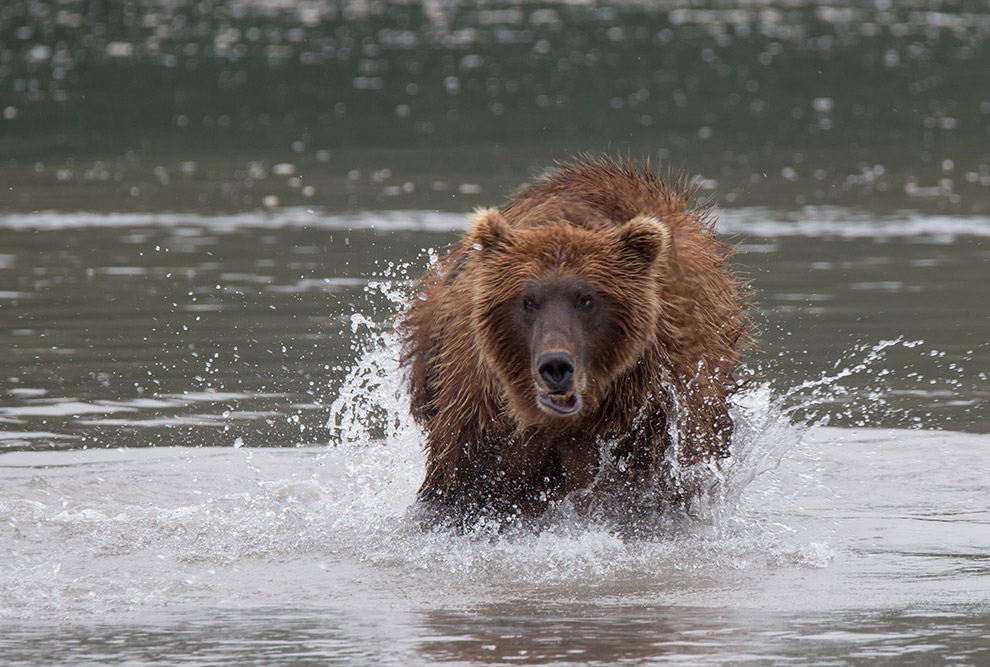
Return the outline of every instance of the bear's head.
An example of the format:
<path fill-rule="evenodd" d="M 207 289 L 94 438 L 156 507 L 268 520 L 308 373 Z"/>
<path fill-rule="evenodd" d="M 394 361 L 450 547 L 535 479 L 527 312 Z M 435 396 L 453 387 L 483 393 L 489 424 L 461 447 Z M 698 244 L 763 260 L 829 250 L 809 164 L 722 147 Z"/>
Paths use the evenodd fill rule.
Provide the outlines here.
<path fill-rule="evenodd" d="M 512 228 L 495 209 L 477 211 L 467 242 L 473 276 L 472 326 L 482 357 L 505 392 L 509 407 L 519 429 L 542 425 L 559 429 L 579 426 L 583 417 L 594 412 L 611 383 L 642 359 L 645 350 L 656 342 L 661 305 L 657 279 L 662 275 L 671 242 L 669 228 L 652 216 L 640 215 L 620 225 L 582 226 L 563 220 L 522 229 Z"/>

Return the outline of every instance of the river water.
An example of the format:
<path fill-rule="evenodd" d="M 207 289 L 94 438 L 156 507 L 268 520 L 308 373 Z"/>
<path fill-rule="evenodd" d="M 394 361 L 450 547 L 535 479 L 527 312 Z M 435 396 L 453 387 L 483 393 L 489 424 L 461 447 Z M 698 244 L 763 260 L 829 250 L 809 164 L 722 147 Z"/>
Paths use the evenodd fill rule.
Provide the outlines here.
<path fill-rule="evenodd" d="M 419 211 L 331 214 L 300 210 L 231 215 L 32 213 L 8 215 L 2 222 L 3 395 L 0 470 L 2 656 L 11 663 L 292 661 L 329 664 L 682 662 L 759 663 L 928 659 L 976 665 L 990 658 L 990 451 L 987 227 L 981 218 L 897 216 L 881 219 L 832 208 L 777 215 L 759 208 L 724 211 L 721 226 L 740 242 L 739 268 L 755 282 L 762 346 L 746 363 L 760 378 L 735 406 L 740 426 L 724 493 L 696 517 L 627 531 L 567 514 L 540 533 L 456 535 L 421 531 L 405 517 L 423 473 L 422 438 L 406 414 L 390 323 L 421 265 L 464 226 L 462 215 Z"/>
<path fill-rule="evenodd" d="M 930 3 L 474 3 L 230 2 L 49 3 L 12 1 L 0 8 L 0 663 L 9 664 L 780 664 L 988 664 L 990 655 L 990 82 L 990 5 L 965 0 Z M 721 489 L 688 515 L 635 523 L 581 518 L 564 505 L 540 532 L 482 527 L 468 535 L 423 531 L 407 516 L 424 471 L 422 436 L 408 416 L 391 326 L 417 275 L 462 231 L 472 207 L 497 204 L 539 168 L 582 151 L 646 158 L 684 176 L 720 207 L 719 229 L 739 247 L 735 268 L 752 283 L 759 347 L 744 358 L 752 381 L 733 406 L 738 427 Z"/>

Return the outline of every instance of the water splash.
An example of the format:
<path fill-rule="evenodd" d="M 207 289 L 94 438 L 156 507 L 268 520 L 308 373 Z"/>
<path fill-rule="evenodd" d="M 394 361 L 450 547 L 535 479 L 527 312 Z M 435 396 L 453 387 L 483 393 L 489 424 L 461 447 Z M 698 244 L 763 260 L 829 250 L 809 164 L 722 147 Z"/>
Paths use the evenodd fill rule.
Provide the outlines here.
<path fill-rule="evenodd" d="M 831 410 L 848 406 L 854 378 L 873 378 L 876 391 L 884 390 L 884 361 L 892 349 L 909 349 L 928 355 L 919 341 L 893 340 L 857 347 L 822 375 L 777 392 L 767 383 L 754 383 L 735 397 L 731 410 L 736 426 L 730 458 L 702 471 L 720 481 L 682 516 L 657 514 L 628 531 L 621 517 L 588 517 L 569 499 L 556 504 L 539 529 L 481 525 L 468 534 L 423 530 L 408 514 L 424 472 L 423 435 L 409 415 L 394 329 L 373 318 L 355 316 L 352 320 L 357 358 L 327 413 L 333 437 L 329 447 L 258 450 L 250 447 L 189 450 L 174 448 L 140 451 L 29 452 L 7 455 L 0 515 L 16 536 L 0 552 L 11 565 L 0 577 L 0 615 L 92 613 L 159 605 L 165 602 L 239 604 L 258 595 L 255 571 L 282 573 L 264 593 L 266 600 L 318 603 L 323 597 L 389 580 L 414 596 L 454 595 L 463 600 L 508 598 L 520 591 L 553 590 L 556 597 L 595 595 L 694 595 L 714 587 L 731 589 L 736 579 L 783 568 L 821 568 L 835 556 L 834 541 L 803 514 L 798 497 L 810 488 L 827 485 L 805 438 L 813 423 L 826 421 Z M 369 297 L 393 305 L 405 299 L 408 283 L 395 276 L 370 284 Z"/>
<path fill-rule="evenodd" d="M 805 428 L 791 423 L 783 397 L 775 396 L 767 385 L 743 391 L 731 409 L 737 426 L 730 460 L 677 470 L 680 479 L 703 478 L 717 481 L 682 514 L 664 511 L 624 512 L 589 515 L 581 511 L 579 499 L 571 497 L 553 505 L 536 529 L 482 521 L 465 535 L 423 530 L 407 514 L 425 469 L 422 434 L 409 415 L 394 330 L 358 315 L 351 322 L 357 338 L 357 357 L 329 411 L 328 424 L 335 434 L 331 447 L 320 457 L 321 466 L 343 470 L 344 480 L 333 492 L 336 542 L 365 562 L 415 571 L 430 581 L 452 574 L 467 575 L 484 582 L 492 578 L 530 583 L 599 581 L 605 575 L 622 578 L 647 569 L 669 571 L 693 570 L 706 564 L 714 568 L 746 568 L 750 563 L 771 561 L 818 567 L 828 560 L 828 548 L 800 542 L 784 524 L 754 520 L 742 500 L 746 488 L 800 444 Z M 372 284 L 375 294 L 399 305 L 407 297 L 404 283 L 383 281 Z"/>
<path fill-rule="evenodd" d="M 588 519 L 564 501 L 540 531 L 481 526 L 467 535 L 423 530 L 406 516 L 423 474 L 422 435 L 408 417 L 390 330 L 372 328 L 342 396 L 360 396 L 360 400 L 343 399 L 330 411 L 339 430 L 339 441 L 325 449 L 217 448 L 211 451 L 174 449 L 25 454 L 25 471 L 16 479 L 6 476 L 0 514 L 17 532 L 5 555 L 12 566 L 0 575 L 0 616 L 92 614 L 170 603 L 236 605 L 260 595 L 253 572 L 280 573 L 262 593 L 265 600 L 319 603 L 321 596 L 341 594 L 338 586 L 375 586 L 379 580 L 400 582 L 404 594 L 429 597 L 439 590 L 463 600 L 498 599 L 537 587 L 555 591 L 554 596 L 679 594 L 732 585 L 733 578 L 780 568 L 819 568 L 828 563 L 834 551 L 820 535 L 808 535 L 794 521 L 792 496 L 798 487 L 794 479 L 774 477 L 779 461 L 798 452 L 804 428 L 790 423 L 783 399 L 763 385 L 741 393 L 733 408 L 737 431 L 721 494 L 708 500 L 720 512 L 653 525 L 653 529 L 631 533 L 611 522 Z M 377 437 L 361 418 L 370 404 L 386 415 L 384 434 Z M 31 457 L 74 457 L 55 466 L 39 465 Z M 809 468 L 802 483 L 816 483 L 815 471 Z"/>
<path fill-rule="evenodd" d="M 356 313 L 351 316 L 352 347 L 358 359 L 347 374 L 334 401 L 330 405 L 327 427 L 331 430 L 333 445 L 357 445 L 383 441 L 399 440 L 417 430 L 407 411 L 408 399 L 399 362 L 400 341 L 391 326 Z M 408 288 L 402 280 L 378 280 L 369 282 L 365 290 L 369 297 L 381 297 L 395 308 L 401 308 L 408 296 Z"/>
<path fill-rule="evenodd" d="M 929 392 L 936 390 L 936 385 L 948 383 L 950 388 L 958 383 L 952 379 L 939 381 L 927 380 L 919 370 L 912 370 L 916 364 L 903 368 L 881 366 L 892 351 L 916 350 L 925 343 L 921 340 L 906 340 L 903 336 L 870 344 L 861 344 L 854 346 L 836 361 L 831 370 L 822 371 L 818 377 L 805 380 L 783 391 L 779 399 L 784 406 L 782 415 L 791 421 L 819 426 L 825 426 L 837 420 L 857 426 L 874 426 L 878 424 L 899 424 L 917 428 L 924 425 L 925 418 L 895 404 L 896 391 L 892 387 L 895 380 L 919 387 Z M 931 357 L 941 356 L 936 350 L 927 351 L 919 350 L 919 354 Z"/>
<path fill-rule="evenodd" d="M 541 584 L 588 586 L 590 581 L 616 582 L 651 572 L 679 573 L 776 567 L 824 567 L 834 556 L 834 549 L 819 535 L 805 535 L 788 517 L 797 510 L 792 499 L 805 488 L 821 485 L 812 455 L 797 487 L 776 477 L 784 459 L 809 456 L 804 450 L 807 433 L 831 420 L 834 411 L 862 410 L 877 419 L 897 417 L 897 410 L 884 399 L 887 355 L 892 349 L 923 351 L 922 342 L 900 338 L 854 347 L 824 373 L 778 392 L 768 383 L 755 382 L 736 396 L 730 409 L 736 426 L 729 459 L 677 471 L 681 476 L 704 475 L 716 481 L 681 514 L 654 512 L 646 522 L 630 513 L 588 517 L 570 497 L 554 505 L 538 529 L 481 524 L 466 535 L 422 531 L 403 515 L 412 502 L 423 471 L 422 436 L 407 415 L 406 397 L 395 389 L 402 384 L 390 331 L 369 326 L 370 344 L 355 366 L 341 395 L 346 397 L 331 411 L 341 432 L 341 442 L 351 453 L 371 450 L 374 454 L 366 460 L 349 459 L 338 450 L 335 454 L 347 458 L 348 484 L 343 493 L 352 493 L 347 524 L 354 549 L 360 549 L 362 559 L 379 565 L 411 567 L 431 582 L 453 575 Z M 367 427 L 368 404 L 385 416 L 386 435 L 379 437 Z M 634 531 L 621 524 L 622 518 L 637 520 Z M 868 379 L 866 390 L 854 384 Z"/>

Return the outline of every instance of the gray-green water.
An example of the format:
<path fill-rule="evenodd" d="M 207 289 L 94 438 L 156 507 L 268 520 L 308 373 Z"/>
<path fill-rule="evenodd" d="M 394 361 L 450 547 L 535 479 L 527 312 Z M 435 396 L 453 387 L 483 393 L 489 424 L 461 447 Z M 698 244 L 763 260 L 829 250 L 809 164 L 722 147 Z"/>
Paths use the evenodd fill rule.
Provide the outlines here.
<path fill-rule="evenodd" d="M 7 2 L 0 9 L 0 593 L 0 663 L 540 664 L 983 664 L 990 660 L 990 218 L 990 3 L 424 4 L 145 1 L 125 3 Z M 421 532 L 404 517 L 423 473 L 420 435 L 406 414 L 389 323 L 429 256 L 456 238 L 471 207 L 496 203 L 538 168 L 581 150 L 645 156 L 682 171 L 721 205 L 720 229 L 739 242 L 738 269 L 753 281 L 761 345 L 745 362 L 757 378 L 735 407 L 739 425 L 724 497 L 713 499 L 702 518 L 631 535 L 566 514 L 540 534 L 462 536 Z"/>
<path fill-rule="evenodd" d="M 597 3 L 455 2 L 414 3 L 250 0 L 207 2 L 64 3 L 14 0 L 0 8 L 0 180 L 6 188 L 0 209 L 175 210 L 203 212 L 255 209 L 276 196 L 280 204 L 334 208 L 438 208 L 462 210 L 497 197 L 527 178 L 530 170 L 583 150 L 663 157 L 732 206 L 834 204 L 880 210 L 904 208 L 987 214 L 990 173 L 990 10 L 985 0 L 922 2 Z"/>

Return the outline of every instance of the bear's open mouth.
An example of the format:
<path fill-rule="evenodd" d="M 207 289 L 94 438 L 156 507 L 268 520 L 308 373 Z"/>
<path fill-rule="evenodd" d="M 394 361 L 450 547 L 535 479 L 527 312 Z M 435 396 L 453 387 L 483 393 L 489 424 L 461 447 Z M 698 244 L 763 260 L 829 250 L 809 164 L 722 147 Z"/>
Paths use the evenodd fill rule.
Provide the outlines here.
<path fill-rule="evenodd" d="M 537 395 L 538 401 L 543 405 L 560 414 L 572 414 L 578 411 L 581 406 L 581 399 L 579 394 L 575 393 L 563 393 L 547 394 L 538 390 Z"/>

